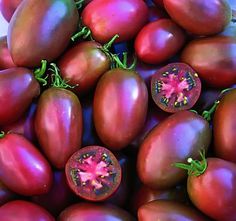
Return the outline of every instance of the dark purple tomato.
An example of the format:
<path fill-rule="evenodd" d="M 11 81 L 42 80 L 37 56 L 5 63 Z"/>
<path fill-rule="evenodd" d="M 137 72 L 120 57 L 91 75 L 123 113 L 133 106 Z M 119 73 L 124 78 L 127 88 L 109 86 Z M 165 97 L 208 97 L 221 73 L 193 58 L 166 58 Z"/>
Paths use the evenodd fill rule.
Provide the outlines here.
<path fill-rule="evenodd" d="M 64 210 L 60 215 L 58 221 L 90 221 L 94 220 L 99 221 L 133 221 L 135 220 L 129 213 L 122 209 L 121 208 L 109 205 L 98 204 L 86 203 L 80 203 L 73 205 Z"/>
<path fill-rule="evenodd" d="M 51 189 L 50 190 L 47 194 L 34 196 L 31 199 L 33 202 L 41 206 L 49 211 L 49 212 L 55 216 L 58 216 L 61 211 L 63 210 L 72 203 L 74 199 L 74 195 L 70 189 L 67 183 L 66 178 L 64 171 L 55 171 L 54 173 L 53 184 Z"/>
<path fill-rule="evenodd" d="M 86 6 L 82 13 L 82 23 L 86 26 L 91 30 L 93 38 L 97 41 L 101 43 L 105 43 L 109 41 L 114 35 L 118 34 L 119 38 L 115 42 L 120 42 L 129 40 L 135 37 L 136 35 L 148 20 L 148 8 L 143 0 L 97 0 L 92 2 Z"/>
<path fill-rule="evenodd" d="M 14 67 L 16 66 L 13 62 L 12 58 L 8 49 L 7 42 L 7 38 L 6 36 L 2 36 L 1 38 L 0 36 L 0 70 L 2 70 Z"/>
<path fill-rule="evenodd" d="M 121 167 L 118 161 L 111 151 L 103 147 L 99 146 L 88 146 L 84 147 L 73 154 L 69 159 L 67 163 L 65 168 L 67 181 L 70 187 L 74 193 L 84 199 L 92 201 L 102 201 L 109 198 L 113 194 L 115 193 L 119 186 L 121 182 L 121 178 L 122 174 Z"/>
<path fill-rule="evenodd" d="M 236 89 L 234 89 L 229 92 L 221 99 L 219 104 L 214 115 L 213 123 L 214 141 L 214 151 L 217 157 L 236 163 L 236 153 L 235 149 L 236 145 L 236 140 L 235 138 L 236 134 L 236 129 L 235 131 L 236 125 L 235 113 L 236 107 Z"/>
<path fill-rule="evenodd" d="M 169 19 L 160 19 L 160 20 L 152 22 L 144 26 L 137 36 L 135 40 L 135 50 L 139 59 L 144 62 L 150 64 L 158 64 L 164 62 L 173 56 L 181 49 L 185 42 L 185 35 L 184 31 L 171 20 Z"/>
<path fill-rule="evenodd" d="M 202 214 L 198 211 L 192 208 L 177 202 L 171 201 L 160 200 L 156 200 L 143 205 L 139 208 L 138 213 L 138 220 L 141 221 L 152 221 L 156 220 L 161 221 L 209 221 L 209 219 L 207 218 Z"/>
<path fill-rule="evenodd" d="M 79 85 L 72 90 L 80 96 L 91 91 L 95 86 L 100 76 L 110 69 L 110 59 L 102 52 L 101 48 L 102 46 L 94 41 L 88 41 L 79 43 L 64 54 L 59 61 L 58 64 L 60 71 L 60 73 L 64 80 L 68 80 L 68 84 L 72 85 Z"/>
<path fill-rule="evenodd" d="M 36 135 L 34 127 L 34 123 L 36 110 L 36 103 L 31 103 L 30 107 L 29 108 L 25 114 L 17 121 L 10 124 L 4 125 L 2 128 L 2 130 L 8 132 L 8 131 L 22 135 L 30 141 L 33 142 L 37 141 L 36 140 Z"/>
<path fill-rule="evenodd" d="M 190 42 L 184 49 L 181 55 L 182 62 L 189 64 L 199 75 L 200 79 L 205 81 L 209 85 L 215 87 L 227 87 L 232 85 L 236 83 L 236 37 L 216 36 L 211 37 L 196 39 Z"/>
<path fill-rule="evenodd" d="M 236 221 L 236 212 L 235 208 L 236 202 L 236 164 L 217 158 L 207 158 L 207 167 L 205 171 L 201 175 L 197 176 L 188 176 L 187 187 L 188 194 L 193 204 L 200 210 L 207 215 L 215 220 L 220 221 Z"/>
<path fill-rule="evenodd" d="M 29 196 L 43 194 L 47 193 L 50 189 L 52 185 L 52 171 L 50 165 L 38 149 L 25 138 L 21 135 L 9 133 L 0 138 L 0 180 L 11 190 L 19 194 Z"/>
<path fill-rule="evenodd" d="M 0 208 L 0 216 L 2 221 L 55 221 L 51 214 L 41 207 L 33 203 L 21 200 L 17 200 L 15 201 L 9 202 L 1 207 Z"/>
<path fill-rule="evenodd" d="M 15 199 L 17 195 L 15 195 L 17 194 L 11 191 L 0 181 L 0 206 L 4 205 L 6 203 Z"/>
<path fill-rule="evenodd" d="M 26 112 L 32 101 L 35 97 L 39 95 L 40 91 L 40 87 L 39 84 L 30 70 L 23 68 L 12 68 L 0 71 L 0 98 L 1 96 L 0 103 L 1 108 L 0 111 L 0 125 L 6 125 L 11 123 L 17 120 Z"/>
<path fill-rule="evenodd" d="M 132 142 L 139 133 L 144 125 L 146 118 L 148 103 L 148 92 L 145 84 L 141 77 L 134 71 L 117 68 L 105 73 L 100 79 L 97 85 L 96 90 L 94 95 L 93 112 L 95 127 L 98 135 L 101 140 L 109 149 L 116 150 L 122 149 Z"/>
<path fill-rule="evenodd" d="M 35 123 L 35 129 L 38 140 L 41 147 L 43 151 L 47 157 L 54 167 L 60 169 L 64 168 L 67 161 L 71 155 L 81 147 L 82 135 L 82 111 L 79 99 L 77 97 L 74 93 L 68 90 L 60 88 L 53 87 L 44 91 L 41 95 L 39 99 L 37 108 L 36 112 Z"/>
<path fill-rule="evenodd" d="M 0 3 L 0 10 L 4 18 L 9 22 L 10 22 L 12 16 L 18 6 L 22 1 L 23 0 L 1 0 Z"/>
<path fill-rule="evenodd" d="M 211 131 L 208 122 L 200 116 L 190 111 L 180 111 L 168 117 L 155 127 L 151 131 L 146 137 L 140 147 L 137 160 L 137 172 L 142 183 L 154 189 L 158 189 L 168 188 L 176 186 L 179 182 L 185 178 L 187 174 L 182 170 L 173 166 L 174 162 L 185 162 L 188 157 L 199 157 L 199 151 L 202 149 L 207 149 L 211 140 Z"/>
<path fill-rule="evenodd" d="M 183 110 L 191 109 L 197 101 L 200 95 L 201 91 L 201 82 L 195 70 L 194 70 L 188 65 L 184 63 L 171 63 L 157 71 L 151 78 L 151 91 L 152 97 L 157 106 L 161 109 L 165 111 L 170 113 L 174 113 Z"/>
<path fill-rule="evenodd" d="M 232 15 L 230 7 L 228 3 L 224 0 L 203 0 L 199 1 L 193 0 L 163 0 L 165 8 L 173 20 L 183 28 L 189 32 L 193 34 L 200 35 L 211 35 L 216 34 L 220 32 L 227 26 L 231 19 Z"/>
<path fill-rule="evenodd" d="M 24 0 L 19 6 L 11 19 L 8 30 L 8 46 L 14 63 L 18 66 L 31 67 L 40 66 L 42 60 L 44 59 L 50 62 L 59 57 L 69 43 L 71 35 L 76 31 L 79 17 L 77 9 L 74 0 L 48 0 L 40 1 Z"/>
<path fill-rule="evenodd" d="M 148 22 L 151 22 L 159 20 L 159 19 L 168 17 L 168 16 L 163 9 L 152 5 L 152 7 L 151 5 L 148 9 Z"/>

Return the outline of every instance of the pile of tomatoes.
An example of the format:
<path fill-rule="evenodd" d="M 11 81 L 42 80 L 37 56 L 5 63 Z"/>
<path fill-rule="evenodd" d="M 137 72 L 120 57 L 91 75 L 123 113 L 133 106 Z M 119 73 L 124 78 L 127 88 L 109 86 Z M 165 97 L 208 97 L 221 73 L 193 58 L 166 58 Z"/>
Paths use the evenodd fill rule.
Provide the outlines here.
<path fill-rule="evenodd" d="M 236 221 L 236 88 L 236 0 L 76 0 L 0 0 L 1 13 L 9 23 L 7 36 L 0 37 L 0 221 L 92 221 L 129 221 L 133 220 L 146 221 Z"/>

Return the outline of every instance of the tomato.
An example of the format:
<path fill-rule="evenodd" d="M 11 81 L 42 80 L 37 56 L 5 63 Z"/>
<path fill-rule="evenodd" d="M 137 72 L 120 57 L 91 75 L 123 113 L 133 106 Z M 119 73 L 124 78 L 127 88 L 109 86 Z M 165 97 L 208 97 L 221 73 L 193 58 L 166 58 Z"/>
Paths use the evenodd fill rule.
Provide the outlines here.
<path fill-rule="evenodd" d="M 148 17 L 148 9 L 146 5 L 143 0 L 97 0 L 92 2 L 86 6 L 82 13 L 82 20 L 83 24 L 89 28 L 92 33 L 92 37 L 97 41 L 101 43 L 105 43 L 109 41 L 114 35 L 118 34 L 119 38 L 115 41 L 117 42 L 126 41 L 134 38 L 139 31 L 144 25 L 147 21 Z"/>
<path fill-rule="evenodd" d="M 193 34 L 200 35 L 212 35 L 221 32 L 227 25 L 230 21 L 232 16 L 231 10 L 229 4 L 224 0 L 203 0 L 199 1 L 193 0 L 181 0 L 183 1 L 175 0 L 163 0 L 165 8 L 173 20 L 183 28 L 189 32 Z"/>
<path fill-rule="evenodd" d="M 161 19 L 150 23 L 144 26 L 137 36 L 135 40 L 135 45 L 134 45 L 136 53 L 140 60 L 146 63 L 151 64 L 156 64 L 164 62 L 169 59 L 173 56 L 181 49 L 185 42 L 185 34 L 181 28 L 175 24 L 172 20 L 168 19 Z"/>
<path fill-rule="evenodd" d="M 49 160 L 56 168 L 60 169 L 64 168 L 67 161 L 71 155 L 81 147 L 82 135 L 82 113 L 80 101 L 74 93 L 66 89 L 53 87 L 44 91 L 41 95 L 39 99 L 35 119 L 35 129 L 38 140 L 41 147 L 43 151 Z"/>
<path fill-rule="evenodd" d="M 74 92 L 80 96 L 91 91 L 95 86 L 100 76 L 110 69 L 110 59 L 102 52 L 101 48 L 102 46 L 94 41 L 83 42 L 79 43 L 75 46 L 66 52 L 61 58 L 58 63 L 59 68 L 61 72 L 61 76 L 65 79 L 68 80 L 70 85 L 79 85 L 74 88 Z"/>
<path fill-rule="evenodd" d="M 236 158 L 235 147 L 236 143 L 235 136 L 236 134 L 234 129 L 236 124 L 236 121 L 234 117 L 235 116 L 236 100 L 236 89 L 234 89 L 229 92 L 221 99 L 219 104 L 214 115 L 213 127 L 214 137 L 214 150 L 217 157 L 236 163 Z"/>
<path fill-rule="evenodd" d="M 67 181 L 70 187 L 74 193 L 84 199 L 92 201 L 102 201 L 110 197 L 118 188 L 121 182 L 121 175 L 122 173 L 120 165 L 118 161 L 111 151 L 101 146 L 88 146 L 84 147 L 76 152 L 71 156 L 66 164 L 66 169 L 65 167 Z"/>
<path fill-rule="evenodd" d="M 110 149 L 117 150 L 124 148 L 136 137 L 141 130 L 145 122 L 148 104 L 148 94 L 146 86 L 143 80 L 136 72 L 119 68 L 115 68 L 105 73 L 100 79 L 97 85 L 94 96 L 93 111 L 94 122 L 97 133 L 102 142 Z"/>
<path fill-rule="evenodd" d="M 19 221 L 17 220 L 26 221 L 55 221 L 55 219 L 44 209 L 37 205 L 30 202 L 25 201 L 21 200 L 17 200 L 8 203 L 0 207 L 0 216 L 2 220 L 7 221 Z"/>
<path fill-rule="evenodd" d="M 14 64 L 9 51 L 8 49 L 7 42 L 7 38 L 6 36 L 2 36 L 1 38 L 0 36 L 0 70 L 1 70 L 9 68 L 15 67 L 15 64 Z"/>
<path fill-rule="evenodd" d="M 163 110 L 167 112 L 173 113 L 182 110 L 186 110 L 192 108 L 197 101 L 200 95 L 201 91 L 201 82 L 197 74 L 191 67 L 184 63 L 171 63 L 157 71 L 151 78 L 151 91 L 152 97 L 157 106 Z"/>
<path fill-rule="evenodd" d="M 98 204 L 84 203 L 80 203 L 73 205 L 64 210 L 60 215 L 58 221 L 89 221 L 94 220 L 99 221 L 103 221 L 107 220 L 112 221 L 133 221 L 135 220 L 129 213 L 124 210 L 114 206 Z"/>
<path fill-rule="evenodd" d="M 198 157 L 200 149 L 207 149 L 210 143 L 211 137 L 211 131 L 208 122 L 200 116 L 190 111 L 180 111 L 170 116 L 163 121 L 151 130 L 151 131 L 146 137 L 140 147 L 137 160 L 137 172 L 142 183 L 154 189 L 160 189 L 173 187 L 186 177 L 186 173 L 180 169 L 173 166 L 173 163 L 178 162 L 184 162 L 189 156 Z"/>
<path fill-rule="evenodd" d="M 29 196 L 42 194 L 46 193 L 50 190 L 52 183 L 52 173 L 51 168 L 49 164 L 42 154 L 40 153 L 38 149 L 25 138 L 21 135 L 10 133 L 3 136 L 0 140 L 0 180 L 11 190 L 19 194 Z"/>
<path fill-rule="evenodd" d="M 14 192 L 10 191 L 0 180 L 0 206 L 4 205 L 6 203 L 15 199 L 17 195 Z"/>
<path fill-rule="evenodd" d="M 76 31 L 78 23 L 79 15 L 74 0 L 51 0 L 37 1 L 25 0 L 20 4 L 10 22 L 8 30 L 8 46 L 14 63 L 18 66 L 31 67 L 40 66 L 41 60 L 45 59 L 50 62 L 58 57 L 62 53 L 69 43 L 71 35 Z"/>
<path fill-rule="evenodd" d="M 4 125 L 9 124 L 19 119 L 26 111 L 33 99 L 34 98 L 39 95 L 40 91 L 40 87 L 32 72 L 30 70 L 23 68 L 12 68 L 0 71 L 0 98 L 1 96 L 0 103 L 1 108 L 0 111 L 0 125 Z"/>
<path fill-rule="evenodd" d="M 215 87 L 227 87 L 235 83 L 236 83 L 236 62 L 235 58 L 236 54 L 236 38 L 223 36 L 213 36 L 215 37 L 202 38 L 191 41 L 184 49 L 181 55 L 182 62 L 189 64 L 199 75 L 201 79 L 205 81 L 209 85 Z"/>
<path fill-rule="evenodd" d="M 153 201 L 143 205 L 143 206 L 139 208 L 138 213 L 138 220 L 141 221 L 150 221 L 154 220 L 163 221 L 181 221 L 185 220 L 194 221 L 208 221 L 210 220 L 196 210 L 192 208 L 182 204 L 172 201 L 168 201 L 156 200 L 158 201 Z"/>
<path fill-rule="evenodd" d="M 12 16 L 18 6 L 22 1 L 23 0 L 1 0 L 0 3 L 0 11 L 1 11 L 4 18 L 9 22 L 10 22 Z"/>

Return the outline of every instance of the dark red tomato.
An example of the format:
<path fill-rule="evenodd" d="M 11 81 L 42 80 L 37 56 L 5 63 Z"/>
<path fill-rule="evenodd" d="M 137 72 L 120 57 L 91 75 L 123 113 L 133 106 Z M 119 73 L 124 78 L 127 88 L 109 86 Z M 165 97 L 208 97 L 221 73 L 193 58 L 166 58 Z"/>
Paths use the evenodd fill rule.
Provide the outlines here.
<path fill-rule="evenodd" d="M 12 58 L 8 49 L 7 42 L 7 37 L 5 36 L 1 37 L 0 38 L 0 70 L 11 68 L 16 66 L 15 65 L 13 62 Z"/>
<path fill-rule="evenodd" d="M 4 18 L 9 22 L 10 22 L 12 16 L 18 6 L 22 1 L 23 0 L 1 0 L 0 3 L 0 10 Z"/>
<path fill-rule="evenodd" d="M 121 182 L 121 175 L 122 173 L 120 165 L 118 161 L 111 151 L 103 147 L 99 146 L 87 146 L 74 153 L 69 159 L 67 163 L 65 168 L 67 180 L 68 184 L 75 194 L 87 200 L 94 201 L 102 201 L 110 197 L 118 188 Z"/>
<path fill-rule="evenodd" d="M 165 111 L 170 113 L 174 113 L 183 110 L 191 109 L 197 101 L 201 93 L 201 82 L 199 78 L 197 73 L 188 65 L 184 63 L 171 63 L 157 71 L 151 78 L 151 91 L 152 97 L 157 106 L 161 109 Z"/>
<path fill-rule="evenodd" d="M 159 19 L 168 17 L 168 16 L 163 9 L 160 8 L 152 5 L 152 7 L 151 5 L 148 9 L 149 14 L 148 12 L 148 22 L 151 22 L 159 20 Z"/>
<path fill-rule="evenodd" d="M 93 112 L 95 127 L 98 135 L 101 140 L 109 149 L 116 150 L 122 149 L 132 142 L 139 133 L 144 125 L 146 118 L 148 103 L 148 92 L 145 84 L 141 77 L 134 71 L 117 68 L 107 72 L 100 78 L 94 95 Z"/>
<path fill-rule="evenodd" d="M 97 0 L 92 2 L 86 6 L 82 13 L 82 23 L 86 26 L 91 30 L 93 38 L 97 41 L 101 43 L 105 43 L 109 41 L 114 35 L 118 34 L 119 38 L 115 42 L 120 42 L 129 40 L 135 37 L 136 35 L 148 20 L 148 8 L 143 0 Z"/>
<path fill-rule="evenodd" d="M 175 0 L 163 0 L 165 8 L 173 20 L 183 28 L 189 32 L 193 34 L 200 35 L 212 35 L 221 32 L 227 25 L 230 21 L 232 16 L 231 10 L 229 4 L 224 0 L 203 0 L 199 1 L 193 0 L 181 0 L 183 1 Z"/>
<path fill-rule="evenodd" d="M 40 194 L 44 194 L 49 191 L 52 185 L 52 173 L 50 165 L 44 157 L 35 146 L 34 146 L 25 138 L 21 135 L 9 133 L 3 136 L 0 140 L 0 180 L 11 190 L 19 194 L 29 196 Z"/>
<path fill-rule="evenodd" d="M 86 42 L 82 42 L 78 44 L 66 52 L 59 61 L 58 64 L 60 71 L 61 75 L 64 79 L 68 80 L 68 84 L 72 85 L 79 85 L 73 89 L 74 92 L 81 96 L 82 95 L 91 91 L 95 86 L 100 76 L 110 69 L 110 59 L 102 52 L 101 48 L 102 46 L 94 41 L 88 41 Z"/>
<path fill-rule="evenodd" d="M 43 151 L 49 160 L 56 168 L 60 169 L 64 168 L 67 161 L 71 155 L 81 147 L 82 135 L 82 112 L 80 102 L 76 95 L 72 92 L 68 90 L 60 88 L 53 87 L 44 91 L 41 95 L 39 99 L 36 113 L 35 122 L 35 129 L 38 140 L 41 147 Z"/>
<path fill-rule="evenodd" d="M 0 216 L 2 221 L 20 221 L 18 220 L 25 221 L 55 221 L 55 220 L 46 210 L 39 206 L 30 202 L 25 201 L 21 200 L 17 200 L 8 203 L 0 207 Z"/>
<path fill-rule="evenodd" d="M 196 176 L 188 176 L 187 188 L 189 196 L 193 204 L 204 213 L 215 220 L 220 221 L 236 221 L 236 212 L 235 208 L 236 202 L 236 164 L 217 158 L 207 158 L 207 167 L 205 171 L 202 175 Z"/>
<path fill-rule="evenodd" d="M 135 50 L 140 60 L 146 63 L 151 64 L 156 64 L 164 62 L 173 56 L 181 49 L 185 42 L 185 34 L 181 28 L 175 24 L 172 20 L 168 19 L 161 19 L 157 21 L 152 22 L 143 27 L 137 36 L 135 40 Z"/>
<path fill-rule="evenodd" d="M 236 163 L 236 152 L 235 150 L 236 142 L 235 135 L 236 137 L 235 129 L 234 129 L 236 125 L 235 113 L 236 107 L 236 89 L 234 89 L 229 92 L 221 99 L 219 104 L 214 115 L 213 127 L 214 137 L 214 150 L 217 157 Z"/>
<path fill-rule="evenodd" d="M 23 116 L 17 121 L 13 123 L 3 126 L 2 129 L 4 131 L 8 131 L 19 134 L 23 135 L 26 138 L 32 142 L 35 142 L 36 140 L 36 135 L 34 127 L 34 123 L 36 110 L 36 103 L 31 103 L 31 104 L 24 116 Z"/>
<path fill-rule="evenodd" d="M 55 171 L 54 173 L 53 184 L 52 188 L 50 190 L 47 194 L 35 196 L 34 196 L 30 199 L 35 203 L 41 206 L 46 209 L 52 214 L 57 217 L 62 210 L 63 210 L 72 203 L 74 199 L 74 195 L 70 189 L 67 183 L 66 178 L 64 171 Z"/>
<path fill-rule="evenodd" d="M 153 0 L 154 3 L 158 6 L 164 7 L 164 5 L 163 0 Z"/>
<path fill-rule="evenodd" d="M 40 87 L 32 72 L 30 70 L 23 68 L 13 68 L 0 71 L 0 97 L 1 95 L 0 104 L 1 107 L 0 112 L 0 125 L 6 125 L 11 123 L 17 120 L 26 112 L 32 101 L 35 97 L 39 95 L 40 91 Z"/>
<path fill-rule="evenodd" d="M 71 35 L 76 31 L 79 17 L 78 12 L 74 0 L 50 0 L 38 1 L 24 0 L 17 9 L 9 24 L 8 33 L 8 46 L 14 62 L 17 66 L 31 67 L 40 66 L 42 60 L 44 59 L 50 62 L 60 56 L 69 43 Z"/>
<path fill-rule="evenodd" d="M 0 180 L 0 206 L 1 206 L 10 201 L 11 201 L 16 198 L 17 195 L 14 192 L 10 191 Z"/>
<path fill-rule="evenodd" d="M 64 210 L 60 215 L 58 221 L 90 221 L 94 220 L 99 221 L 128 221 L 133 221 L 135 220 L 129 213 L 122 209 L 114 206 L 108 205 L 99 204 L 83 203 L 79 203 L 74 205 L 73 205 Z"/>
<path fill-rule="evenodd" d="M 138 220 L 141 221 L 152 221 L 156 220 L 161 221 L 184 221 L 182 220 L 191 221 L 208 221 L 210 220 L 196 210 L 192 208 L 182 204 L 173 201 L 169 201 L 157 200 L 158 201 L 153 201 L 146 204 L 139 208 L 138 213 Z"/>
<path fill-rule="evenodd" d="M 173 166 L 173 163 L 178 162 L 185 162 L 188 157 L 199 157 L 199 151 L 202 149 L 207 149 L 211 140 L 211 131 L 208 122 L 200 116 L 190 111 L 180 111 L 170 116 L 155 127 L 152 130 L 146 137 L 140 147 L 137 160 L 137 171 L 140 179 L 143 183 L 151 188 L 156 189 L 170 188 L 176 186 L 179 182 L 185 178 L 187 174 L 182 170 Z"/>
<path fill-rule="evenodd" d="M 201 79 L 205 81 L 209 85 L 215 87 L 227 87 L 232 85 L 236 83 L 236 58 L 235 60 L 236 52 L 236 37 L 214 36 L 215 37 L 203 38 L 194 40 L 187 45 L 182 52 L 181 57 L 182 62 L 189 64 L 199 75 Z"/>

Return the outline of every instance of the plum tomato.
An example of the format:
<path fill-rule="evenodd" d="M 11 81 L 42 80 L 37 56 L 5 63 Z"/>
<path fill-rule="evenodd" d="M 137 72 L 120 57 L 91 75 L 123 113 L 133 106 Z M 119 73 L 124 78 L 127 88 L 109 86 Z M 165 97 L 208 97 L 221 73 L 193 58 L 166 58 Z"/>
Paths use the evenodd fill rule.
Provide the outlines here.
<path fill-rule="evenodd" d="M 151 78 L 151 91 L 152 97 L 157 106 L 163 110 L 170 113 L 174 113 L 183 110 L 191 109 L 197 101 L 201 93 L 201 82 L 199 78 L 197 73 L 188 65 L 184 63 L 171 63 L 157 71 Z"/>
<path fill-rule="evenodd" d="M 176 24 L 170 19 L 162 19 L 146 24 L 138 34 L 135 40 L 135 45 L 134 45 L 136 53 L 139 59 L 144 62 L 150 64 L 158 64 L 166 61 L 176 54 L 182 47 L 184 45 L 186 37 L 184 31 Z"/>
<path fill-rule="evenodd" d="M 118 34 L 119 38 L 115 41 L 117 42 L 126 41 L 134 38 L 141 28 L 144 26 L 148 19 L 148 8 L 143 0 L 97 0 L 93 1 L 85 7 L 82 13 L 82 23 L 86 26 L 91 30 L 93 38 L 100 43 L 105 43 L 109 41 L 114 35 Z"/>
<path fill-rule="evenodd" d="M 55 220 L 51 214 L 41 207 L 33 203 L 26 201 L 20 200 L 16 200 L 7 203 L 1 207 L 0 208 L 0 216 L 2 221 L 50 221 L 55 221 Z"/>
<path fill-rule="evenodd" d="M 9 23 L 16 9 L 22 1 L 23 0 L 1 0 L 0 3 L 0 11 L 5 19 L 6 19 Z"/>
<path fill-rule="evenodd" d="M 168 13 L 175 22 L 190 33 L 203 36 L 216 34 L 222 31 L 227 26 L 231 19 L 232 15 L 230 7 L 228 3 L 224 0 L 184 0 L 178 1 L 180 0 L 163 0 L 164 6 Z"/>
<path fill-rule="evenodd" d="M 76 152 L 71 156 L 66 164 L 65 170 L 68 183 L 70 187 L 76 195 L 87 200 L 94 201 L 101 201 L 106 199 L 110 197 L 118 188 L 121 182 L 121 176 L 122 174 L 121 167 L 118 161 L 111 151 L 101 146 L 88 146 L 84 147 Z"/>
<path fill-rule="evenodd" d="M 195 113 L 188 111 L 181 111 L 171 115 L 156 126 L 155 126 L 145 138 L 140 147 L 137 159 L 137 169 L 138 175 L 142 183 L 154 189 L 164 189 L 174 187 L 188 175 L 184 171 L 173 166 L 173 163 L 178 162 L 185 162 L 188 157 L 190 156 L 195 158 L 200 156 L 199 151 L 202 149 L 207 149 L 211 140 L 211 130 L 208 122 L 202 117 Z"/>

